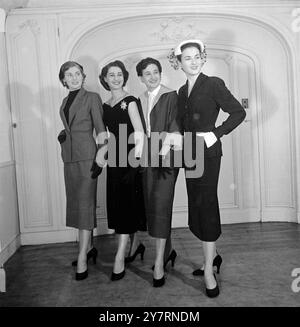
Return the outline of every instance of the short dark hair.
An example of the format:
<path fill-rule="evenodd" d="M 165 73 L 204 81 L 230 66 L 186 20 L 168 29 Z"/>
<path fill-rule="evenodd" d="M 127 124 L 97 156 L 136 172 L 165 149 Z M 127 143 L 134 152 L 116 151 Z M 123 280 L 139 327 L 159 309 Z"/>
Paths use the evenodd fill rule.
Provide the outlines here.
<path fill-rule="evenodd" d="M 73 67 L 77 67 L 80 71 L 83 77 L 83 82 L 85 81 L 86 75 L 82 66 L 78 63 L 74 61 L 66 61 L 60 68 L 59 75 L 59 79 L 63 86 L 67 87 L 68 88 L 67 84 L 62 80 L 65 78 L 65 73 L 69 68 Z"/>
<path fill-rule="evenodd" d="M 180 47 L 182 53 L 186 48 L 193 47 L 197 48 L 199 51 L 201 55 L 202 51 L 201 48 L 199 44 L 200 43 L 193 42 L 189 42 L 184 44 Z M 181 54 L 176 56 L 177 60 L 181 62 L 182 55 Z"/>
<path fill-rule="evenodd" d="M 143 75 L 143 70 L 146 69 L 148 65 L 153 64 L 157 66 L 160 73 L 161 75 L 162 71 L 162 67 L 159 61 L 153 58 L 149 57 L 148 57 L 144 59 L 143 59 L 137 64 L 136 69 L 138 77 Z"/>
<path fill-rule="evenodd" d="M 107 75 L 109 68 L 114 67 L 119 67 L 122 71 L 124 79 L 123 86 L 125 86 L 127 82 L 129 76 L 129 72 L 126 69 L 124 63 L 119 60 L 114 61 L 109 63 L 103 67 L 99 76 L 99 79 L 102 85 L 106 90 L 110 91 L 110 88 L 106 81 L 104 79 Z"/>

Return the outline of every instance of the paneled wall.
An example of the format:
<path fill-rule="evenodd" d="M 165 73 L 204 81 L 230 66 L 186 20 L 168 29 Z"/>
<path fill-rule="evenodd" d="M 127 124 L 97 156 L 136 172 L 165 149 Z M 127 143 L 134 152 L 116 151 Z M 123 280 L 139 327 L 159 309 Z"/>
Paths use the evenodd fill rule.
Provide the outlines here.
<path fill-rule="evenodd" d="M 134 66 L 140 58 L 149 55 L 155 56 L 162 61 L 164 68 L 164 83 L 177 89 L 184 81 L 183 74 L 171 70 L 166 59 L 169 49 L 181 40 L 188 38 L 200 38 L 206 43 L 209 57 L 205 69 L 206 73 L 222 77 L 238 99 L 249 98 L 246 121 L 230 136 L 225 136 L 223 142 L 226 152 L 223 161 L 220 191 L 222 219 L 223 223 L 250 221 L 298 221 L 297 206 L 299 200 L 297 191 L 299 158 L 298 128 L 299 122 L 299 64 L 296 59 L 300 52 L 296 34 L 291 27 L 293 3 L 284 6 L 269 4 L 238 7 L 220 3 L 209 6 L 174 1 L 171 6 L 162 0 L 163 5 L 141 1 L 127 5 L 122 0 L 118 6 L 107 4 L 100 7 L 73 9 L 32 9 L 12 11 L 7 20 L 7 37 L 12 107 L 17 127 L 14 134 L 15 140 L 21 235 L 22 244 L 26 244 L 73 240 L 76 236 L 74 230 L 65 228 L 65 206 L 64 187 L 59 145 L 55 139 L 62 126 L 57 112 L 65 92 L 58 81 L 58 69 L 65 60 L 74 59 L 83 64 L 87 73 L 86 88 L 101 93 L 104 100 L 109 96 L 99 86 L 98 73 L 102 66 L 109 61 L 118 58 L 124 61 L 131 74 L 128 84 L 128 90 L 137 95 L 144 89 L 134 74 Z M 187 211 L 183 175 L 177 184 L 174 212 L 174 226 L 185 226 Z M 102 178 L 99 182 L 98 213 L 99 233 L 105 232 L 105 196 Z"/>
<path fill-rule="evenodd" d="M 5 21 L 5 12 L 0 8 L 0 94 L 0 177 L 0 266 L 14 253 L 19 246 L 20 242 L 19 235 L 19 230 L 18 209 L 14 158 L 12 138 L 12 130 L 10 104 L 9 84 L 6 57 L 6 48 L 4 31 Z"/>

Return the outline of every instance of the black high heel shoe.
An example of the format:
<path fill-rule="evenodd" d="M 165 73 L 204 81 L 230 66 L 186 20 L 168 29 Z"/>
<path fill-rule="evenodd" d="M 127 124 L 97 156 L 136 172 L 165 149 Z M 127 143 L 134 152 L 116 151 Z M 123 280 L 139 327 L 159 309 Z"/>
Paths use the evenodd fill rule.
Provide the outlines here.
<path fill-rule="evenodd" d="M 87 270 L 81 273 L 77 273 L 76 271 L 75 278 L 77 281 L 86 279 L 88 276 L 88 268 Z"/>
<path fill-rule="evenodd" d="M 93 263 L 96 264 L 96 260 L 98 253 L 97 249 L 93 247 L 92 249 L 87 252 L 87 264 L 90 258 L 91 259 L 92 258 L 93 259 Z M 77 260 L 76 260 L 72 262 L 72 266 L 77 266 Z"/>
<path fill-rule="evenodd" d="M 122 272 L 118 273 L 116 273 L 112 272 L 111 276 L 111 280 L 114 281 L 116 281 L 122 279 L 125 275 L 125 268 Z"/>
<path fill-rule="evenodd" d="M 217 268 L 217 272 L 219 275 L 221 265 L 222 263 L 222 258 L 218 253 L 217 256 L 214 258 L 213 263 L 213 268 L 214 266 Z M 192 274 L 195 276 L 203 276 L 204 274 L 204 269 L 203 271 L 200 267 L 199 269 L 194 270 Z"/>
<path fill-rule="evenodd" d="M 128 263 L 129 263 L 133 262 L 138 254 L 140 254 L 141 259 L 142 261 L 144 257 L 145 247 L 142 243 L 140 243 L 133 255 L 126 257 L 125 258 L 125 264 Z"/>
<path fill-rule="evenodd" d="M 171 261 L 171 264 L 173 268 L 175 264 L 175 260 L 177 256 L 176 250 L 175 252 L 174 248 L 169 255 L 167 259 L 164 264 L 164 270 L 169 261 Z M 152 267 L 152 270 L 154 270 L 154 264 Z"/>
<path fill-rule="evenodd" d="M 161 277 L 163 278 L 157 279 L 153 278 L 153 287 L 162 287 L 165 283 L 165 276 Z"/>
<path fill-rule="evenodd" d="M 218 296 L 220 292 L 219 291 L 218 282 L 217 282 L 215 274 L 214 273 L 214 277 L 216 281 L 216 287 L 212 289 L 207 289 L 206 287 L 206 294 L 209 298 L 213 298 Z"/>

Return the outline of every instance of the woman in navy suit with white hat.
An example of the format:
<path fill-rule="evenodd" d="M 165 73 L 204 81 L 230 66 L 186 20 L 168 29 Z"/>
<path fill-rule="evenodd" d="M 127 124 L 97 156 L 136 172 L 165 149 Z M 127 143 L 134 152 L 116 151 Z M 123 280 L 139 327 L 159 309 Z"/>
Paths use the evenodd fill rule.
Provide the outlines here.
<path fill-rule="evenodd" d="M 221 78 L 207 76 L 200 71 L 206 60 L 206 49 L 201 40 L 184 40 L 174 49 L 169 57 L 170 62 L 175 69 L 181 68 L 187 78 L 186 83 L 179 89 L 178 100 L 179 113 L 178 118 L 183 124 L 184 132 L 191 132 L 193 138 L 204 137 L 204 171 L 202 177 L 192 178 L 186 178 L 188 198 L 188 219 L 189 227 L 193 234 L 202 241 L 205 261 L 203 266 L 192 273 L 196 275 L 204 275 L 207 297 L 215 297 L 219 295 L 219 287 L 212 268 L 216 265 L 218 273 L 223 258 L 216 252 L 216 242 L 221 234 L 220 213 L 217 192 L 218 183 L 222 152 L 221 137 L 229 133 L 243 121 L 246 114 L 243 108 L 226 87 L 224 82 Z M 219 126 L 215 126 L 220 109 L 229 114 L 228 118 Z"/>

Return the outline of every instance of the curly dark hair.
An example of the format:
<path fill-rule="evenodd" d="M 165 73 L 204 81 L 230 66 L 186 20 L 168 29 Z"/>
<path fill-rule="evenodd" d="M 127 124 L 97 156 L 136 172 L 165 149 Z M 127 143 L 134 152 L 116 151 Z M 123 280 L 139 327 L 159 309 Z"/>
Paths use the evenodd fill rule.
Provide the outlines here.
<path fill-rule="evenodd" d="M 99 79 L 102 85 L 106 90 L 110 91 L 110 88 L 106 81 L 104 79 L 107 75 L 109 68 L 114 67 L 119 67 L 122 71 L 124 79 L 123 87 L 124 86 L 125 86 L 127 82 L 129 76 L 129 72 L 126 69 L 124 64 L 120 60 L 116 60 L 116 61 L 111 62 L 106 65 L 103 67 L 99 76 Z"/>
<path fill-rule="evenodd" d="M 74 61 L 67 61 L 60 67 L 59 74 L 59 79 L 63 86 L 68 88 L 67 84 L 62 80 L 65 78 L 65 73 L 68 69 L 72 67 L 76 67 L 80 70 L 83 77 L 83 83 L 86 77 L 86 75 L 82 66 L 78 63 Z"/>
<path fill-rule="evenodd" d="M 137 74 L 138 76 L 142 76 L 143 72 L 143 70 L 147 68 L 148 65 L 153 64 L 157 66 L 160 73 L 161 75 L 162 71 L 162 67 L 159 61 L 153 58 L 150 57 L 146 57 L 148 58 L 143 59 L 137 64 L 136 68 Z"/>

